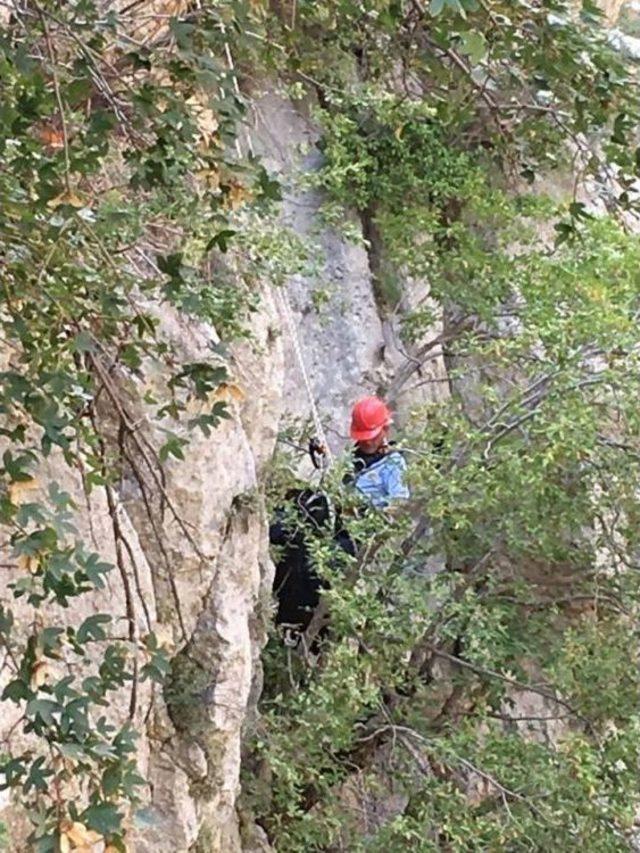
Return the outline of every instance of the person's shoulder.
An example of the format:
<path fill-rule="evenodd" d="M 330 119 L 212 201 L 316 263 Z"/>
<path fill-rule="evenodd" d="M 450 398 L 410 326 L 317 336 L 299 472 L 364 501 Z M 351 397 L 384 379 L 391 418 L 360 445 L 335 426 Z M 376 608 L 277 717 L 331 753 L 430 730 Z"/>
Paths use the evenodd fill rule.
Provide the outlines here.
<path fill-rule="evenodd" d="M 385 459 L 389 464 L 393 464 L 402 467 L 407 467 L 407 461 L 402 449 L 398 448 L 392 447 L 386 455 Z"/>

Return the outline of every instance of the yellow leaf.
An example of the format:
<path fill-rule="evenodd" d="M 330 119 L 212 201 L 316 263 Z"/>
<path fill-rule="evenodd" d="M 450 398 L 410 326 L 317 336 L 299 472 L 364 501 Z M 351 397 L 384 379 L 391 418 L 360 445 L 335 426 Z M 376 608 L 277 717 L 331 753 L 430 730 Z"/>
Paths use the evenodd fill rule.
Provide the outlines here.
<path fill-rule="evenodd" d="M 27 479 L 29 480 L 12 482 L 8 488 L 8 495 L 10 502 L 16 506 L 19 506 L 25 502 L 26 497 L 30 491 L 32 491 L 38 487 L 38 481 L 34 478 Z"/>
<path fill-rule="evenodd" d="M 59 841 L 59 849 L 60 853 L 70 853 L 71 849 L 71 844 L 69 839 L 67 835 L 63 833 L 61 833 Z"/>
<path fill-rule="evenodd" d="M 18 566 L 21 570 L 29 572 L 33 574 L 37 572 L 39 565 L 39 558 L 35 555 L 21 554 L 18 558 Z"/>
<path fill-rule="evenodd" d="M 103 837 L 94 831 L 89 829 L 81 822 L 74 822 L 69 830 L 67 830 L 66 834 L 76 850 L 85 850 L 90 851 L 92 845 L 98 843 Z"/>
<path fill-rule="evenodd" d="M 64 147 L 64 135 L 61 129 L 48 125 L 44 125 L 37 132 L 37 136 L 44 145 L 56 149 L 60 149 Z"/>
<path fill-rule="evenodd" d="M 247 187 L 240 183 L 233 180 L 229 182 L 229 188 L 224 200 L 224 206 L 233 210 L 237 209 L 247 200 L 251 197 L 251 193 Z"/>
<path fill-rule="evenodd" d="M 246 396 L 243 390 L 237 385 L 232 384 L 228 386 L 228 390 L 231 396 L 235 401 L 240 402 L 244 401 Z"/>
<path fill-rule="evenodd" d="M 159 646 L 169 651 L 173 650 L 175 646 L 172 629 L 166 625 L 156 625 L 154 632 Z"/>
<path fill-rule="evenodd" d="M 36 690 L 50 679 L 53 673 L 53 669 L 49 663 L 41 661 L 34 665 L 31 673 L 30 684 L 32 690 Z"/>
<path fill-rule="evenodd" d="M 214 169 L 201 169 L 196 173 L 196 177 L 210 189 L 215 191 L 219 189 L 220 185 L 220 174 L 218 170 Z"/>
<path fill-rule="evenodd" d="M 232 383 L 221 383 L 213 394 L 214 401 L 223 401 L 228 402 L 232 401 L 241 402 L 246 398 L 245 392 L 237 385 Z"/>
<path fill-rule="evenodd" d="M 593 285 L 587 288 L 587 293 L 590 298 L 594 301 L 599 302 L 605 302 L 607 298 L 606 292 L 603 286 Z"/>
<path fill-rule="evenodd" d="M 48 202 L 48 208 L 55 208 L 65 204 L 76 208 L 83 208 L 87 202 L 74 192 L 72 191 L 65 191 Z"/>

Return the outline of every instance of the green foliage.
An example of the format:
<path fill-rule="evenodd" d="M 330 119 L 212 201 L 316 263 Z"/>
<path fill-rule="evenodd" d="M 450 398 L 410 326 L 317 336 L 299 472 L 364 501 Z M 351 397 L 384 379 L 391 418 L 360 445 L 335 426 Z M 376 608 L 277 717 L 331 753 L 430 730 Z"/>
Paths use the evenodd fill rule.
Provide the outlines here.
<path fill-rule="evenodd" d="M 394 212 L 428 202 L 436 209 L 443 209 L 449 201 L 474 194 L 473 176 L 464 153 L 449 146 L 429 103 L 407 101 L 389 94 L 372 93 L 351 97 L 331 96 L 332 113 L 322 116 L 324 133 L 320 147 L 328 164 L 317 174 L 316 181 L 335 199 L 345 205 L 353 204 L 363 212 L 375 203 Z"/>
<path fill-rule="evenodd" d="M 309 540 L 318 568 L 332 585 L 324 595 L 331 614 L 331 632 L 317 657 L 290 653 L 274 640 L 266 659 L 266 691 L 256 749 L 263 770 L 245 781 L 261 820 L 279 851 L 336 848 L 359 850 L 402 849 L 402 843 L 419 850 L 564 849 L 576 841 L 595 851 L 627 850 L 640 794 L 634 768 L 640 744 L 637 709 L 639 683 L 634 651 L 638 594 L 634 571 L 615 566 L 619 555 L 635 553 L 638 531 L 613 513 L 635 512 L 639 471 L 637 456 L 612 447 L 599 431 L 606 428 L 616 406 L 606 398 L 615 388 L 616 404 L 624 408 L 638 397 L 637 382 L 621 364 L 571 396 L 566 390 L 580 375 L 595 378 L 581 361 L 567 357 L 576 344 L 565 334 L 565 349 L 549 353 L 560 377 L 527 406 L 520 389 L 493 399 L 485 390 L 482 422 L 474 422 L 456 400 L 421 413 L 415 431 L 404 438 L 410 449 L 413 507 L 429 522 L 428 533 L 407 553 L 409 518 L 348 515 L 350 532 L 362 546 L 359 561 L 340 561 L 330 538 Z M 374 798 L 390 799 L 392 794 L 406 793 L 409 805 L 392 820 L 377 822 Z M 335 472 L 327 485 L 335 502 L 347 508 L 353 500 Z M 637 445 L 640 425 L 636 415 L 617 437 L 621 445 Z M 604 321 L 592 340 L 615 348 Z M 558 266 L 578 263 L 577 250 L 564 250 Z M 487 370 L 502 363 L 478 343 Z M 529 304 L 547 297 L 541 286 L 528 293 Z M 623 238 L 632 253 L 636 242 L 613 231 L 612 244 Z M 424 569 L 435 564 L 450 569 L 435 575 Z M 598 536 L 602 516 L 611 528 Z M 612 538 L 625 536 L 616 553 Z"/>
<path fill-rule="evenodd" d="M 330 539 L 309 539 L 318 570 L 332 585 L 322 594 L 331 615 L 330 632 L 317 654 L 282 649 L 274 637 L 265 657 L 266 692 L 255 749 L 259 770 L 245 781 L 259 819 L 277 850 L 563 850 L 579 845 L 593 851 L 629 850 L 640 793 L 634 771 L 638 753 L 636 634 L 638 603 L 636 570 L 640 428 L 637 373 L 640 241 L 611 217 L 594 218 L 572 189 L 565 199 L 540 198 L 522 189 L 578 153 L 586 173 L 597 174 L 603 163 L 582 134 L 598 133 L 606 158 L 621 167 L 612 207 L 617 217 L 632 202 L 627 191 L 635 173 L 633 147 L 623 141 L 637 121 L 637 100 L 626 68 L 611 52 L 591 3 L 575 16 L 567 3 L 326 3 L 301 5 L 294 30 L 283 11 L 280 67 L 318 91 L 323 165 L 307 180 L 326 192 L 328 221 L 338 224 L 346 206 L 360 212 L 380 295 L 395 308 L 407 276 L 426 280 L 447 321 L 446 356 L 453 397 L 417 411 L 402 442 L 410 449 L 412 500 L 405 513 L 354 515 L 338 469 L 322 484 L 342 508 L 360 552 L 358 561 L 345 560 Z M 427 306 L 405 319 L 404 337 L 428 357 L 433 313 Z M 377 806 L 400 793 L 408 804 L 380 818 Z M 410 363 L 390 385 L 395 393 L 417 368 Z M 280 460 L 277 481 L 282 488 L 288 465 Z"/>
<path fill-rule="evenodd" d="M 619 29 L 624 33 L 633 37 L 636 38 L 640 36 L 640 19 L 638 15 L 637 10 L 633 8 L 629 8 L 629 4 L 623 4 L 620 14 L 620 18 L 618 24 Z"/>
<path fill-rule="evenodd" d="M 638 116 L 631 71 L 609 45 L 596 4 L 586 0 L 579 11 L 571 0 L 551 0 L 539 4 L 513 3 L 506 0 L 449 0 L 402 2 L 395 0 L 369 0 L 365 3 L 329 0 L 300 6 L 294 30 L 284 12 L 279 29 L 275 20 L 268 21 L 280 51 L 271 57 L 284 73 L 299 74 L 301 80 L 316 87 L 328 105 L 335 98 L 358 96 L 363 82 L 428 107 L 439 126 L 462 147 L 471 147 L 528 179 L 569 159 L 562 143 L 568 141 L 586 151 L 579 134 L 602 133 L 606 141 L 606 155 L 624 169 L 619 200 L 623 204 L 631 203 L 627 192 L 636 168 L 629 132 Z M 594 155 L 586 168 L 597 171 L 603 163 Z M 625 140 L 615 131 L 614 120 L 626 125 Z M 395 63 L 387 61 L 392 48 Z"/>
<path fill-rule="evenodd" d="M 166 338 L 152 304 L 213 325 L 225 341 L 248 335 L 247 322 L 259 299 L 258 283 L 284 276 L 286 235 L 277 231 L 271 212 L 280 190 L 261 166 L 240 156 L 234 146 L 245 107 L 225 51 L 246 55 L 241 41 L 247 10 L 232 1 L 210 4 L 181 16 L 139 16 L 136 4 L 115 12 L 89 0 L 61 4 L 47 1 L 13 8 L 0 36 L 0 210 L 0 328 L 4 355 L 0 383 L 3 446 L 0 473 L 0 521 L 13 583 L 0 613 L 0 636 L 10 676 L 1 699 L 15 708 L 14 732 L 30 735 L 28 748 L 17 750 L 9 739 L 0 770 L 3 788 L 16 789 L 33 819 L 32 849 L 57 850 L 69 824 L 78 823 L 124 850 L 124 819 L 145 783 L 136 772 L 134 720 L 139 719 L 138 683 L 148 678 L 162 683 L 169 669 L 166 650 L 152 633 L 138 638 L 125 561 L 130 546 L 118 522 L 117 489 L 124 473 L 162 490 L 164 463 L 185 458 L 190 432 L 200 429 L 207 437 L 229 413 L 217 393 L 229 378 L 224 346 L 213 346 L 207 359 L 188 363 Z M 86 499 L 96 490 L 105 498 L 112 518 L 116 567 L 88 548 L 74 524 L 75 500 L 47 478 L 46 456 L 80 474 Z M 137 435 L 128 395 L 149 375 L 166 377 L 144 395 L 148 413 L 165 425 L 166 443 L 155 449 Z M 126 615 L 97 613 L 73 620 L 81 596 L 104 589 L 108 579 L 125 599 Z M 116 695 L 129 699 L 129 721 L 115 727 L 106 711 Z M 251 249 L 267 229 L 277 237 L 266 265 Z"/>
<path fill-rule="evenodd" d="M 258 163 L 241 157 L 245 107 L 227 58 L 230 49 L 239 68 L 276 70 L 299 98 L 311 87 L 318 96 L 324 166 L 308 180 L 325 191 L 334 223 L 347 205 L 360 213 L 381 295 L 396 307 L 406 275 L 428 279 L 455 332 L 447 350 L 452 386 L 473 379 L 473 393 L 420 412 L 405 440 L 417 452 L 411 475 L 415 509 L 429 535 L 412 538 L 413 516 L 361 514 L 349 524 L 356 541 L 367 544 L 359 561 L 348 560 L 319 535 L 311 543 L 320 570 L 330 581 L 331 636 L 318 660 L 288 657 L 277 645 L 267 654 L 267 687 L 256 751 L 263 770 L 247 782 L 256 809 L 278 850 L 487 849 L 627 849 L 638 800 L 637 668 L 629 666 L 638 602 L 634 571 L 638 523 L 638 242 L 610 219 L 594 220 L 575 194 L 560 205 L 504 191 L 516 181 L 531 182 L 574 158 L 586 178 L 616 168 L 612 205 L 618 213 L 634 205 L 636 90 L 628 70 L 609 47 L 593 4 L 546 0 L 537 4 L 470 0 L 333 0 L 276 5 L 207 2 L 135 40 L 136 10 L 108 11 L 92 0 L 17 6 L 0 36 L 1 334 L 7 355 L 0 374 L 2 452 L 0 522 L 16 579 L 9 591 L 18 604 L 0 608 L 0 636 L 10 674 L 2 698 L 33 746 L 14 750 L 10 737 L 0 767 L 2 787 L 18 791 L 33 820 L 33 849 L 54 851 L 74 821 L 124 850 L 124 818 L 139 795 L 134 726 L 139 681 L 166 681 L 171 665 L 157 636 L 138 637 L 129 605 L 122 638 L 109 614 L 68 619 L 79 597 L 114 583 L 127 587 L 115 496 L 123 474 L 162 492 L 163 466 L 184 460 L 191 430 L 209 434 L 229 414 L 218 392 L 230 380 L 224 343 L 195 363 L 168 344 L 151 304 L 214 325 L 223 342 L 245 335 L 262 286 L 314 267 L 314 252 L 273 219 L 281 188 Z M 44 458 L 54 456 L 81 473 L 86 496 L 99 489 L 110 506 L 117 564 L 113 567 L 86 546 L 74 526 L 75 501 L 54 483 L 38 483 Z M 394 783 L 409 801 L 401 815 L 366 829 L 341 796 L 355 771 L 371 790 L 386 789 L 374 759 L 384 745 L 392 748 Z M 151 373 L 168 379 L 144 394 L 149 413 L 164 426 L 165 443 L 153 449 L 140 438 L 126 398 Z M 184 667 L 167 686 L 170 709 L 193 711 L 204 674 Z M 510 719 L 514 700 L 535 695 L 543 721 Z M 405 321 L 405 339 L 419 342 L 432 316 L 424 307 Z M 127 690 L 130 722 L 114 727 L 104 709 Z M 344 507 L 354 503 L 334 471 L 326 486 Z M 551 219 L 556 246 L 532 240 L 543 221 Z M 16 607 L 29 608 L 28 631 L 16 625 Z M 285 483 L 291 466 L 276 464 L 273 483 Z M 435 561 L 450 570 L 433 576 L 423 569 Z M 566 720 L 561 738 L 543 724 Z M 72 779 L 82 786 L 82 800 L 67 792 Z"/>

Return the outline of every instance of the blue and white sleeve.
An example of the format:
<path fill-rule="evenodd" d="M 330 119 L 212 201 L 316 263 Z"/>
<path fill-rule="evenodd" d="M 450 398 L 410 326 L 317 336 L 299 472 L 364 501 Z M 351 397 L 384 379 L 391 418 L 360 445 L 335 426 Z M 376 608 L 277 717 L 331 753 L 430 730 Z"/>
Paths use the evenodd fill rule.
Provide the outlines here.
<path fill-rule="evenodd" d="M 386 487 L 387 496 L 389 501 L 400 500 L 407 500 L 410 496 L 410 492 L 406 480 L 407 463 L 403 456 L 394 454 L 393 463 L 388 465 Z"/>

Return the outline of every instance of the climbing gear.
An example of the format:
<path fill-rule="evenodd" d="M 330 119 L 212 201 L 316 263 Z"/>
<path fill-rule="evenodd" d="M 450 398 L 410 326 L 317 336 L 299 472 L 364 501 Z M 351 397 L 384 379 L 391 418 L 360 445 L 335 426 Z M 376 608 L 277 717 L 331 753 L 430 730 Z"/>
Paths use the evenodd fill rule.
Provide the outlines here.
<path fill-rule="evenodd" d="M 350 432 L 351 438 L 355 441 L 368 441 L 374 439 L 393 421 L 390 410 L 382 400 L 374 396 L 369 396 L 358 401 L 353 407 Z"/>
<path fill-rule="evenodd" d="M 304 361 L 295 323 L 285 292 L 282 288 L 274 288 L 279 300 L 281 309 L 292 343 L 294 352 L 303 381 L 309 404 L 310 411 L 314 426 L 318 448 L 323 448 L 322 454 L 315 454 L 321 457 L 323 463 L 319 470 L 326 470 L 333 460 L 332 454 L 326 436 L 316 405 L 310 380 Z M 313 466 L 318 467 L 315 461 Z"/>
<path fill-rule="evenodd" d="M 300 642 L 301 636 L 300 625 L 281 625 L 283 644 L 289 648 L 296 648 Z"/>
<path fill-rule="evenodd" d="M 327 447 L 320 442 L 317 438 L 314 437 L 309 440 L 308 451 L 310 457 L 313 465 L 316 470 L 324 470 L 326 463 L 325 458 L 327 451 Z"/>

